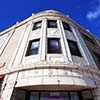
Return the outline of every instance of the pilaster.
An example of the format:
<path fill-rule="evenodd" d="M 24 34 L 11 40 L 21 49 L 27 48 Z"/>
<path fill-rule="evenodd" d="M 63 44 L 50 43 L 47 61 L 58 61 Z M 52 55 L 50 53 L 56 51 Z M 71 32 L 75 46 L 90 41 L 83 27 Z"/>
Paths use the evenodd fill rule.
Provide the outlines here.
<path fill-rule="evenodd" d="M 5 40 L 2 47 L 0 47 L 0 57 L 2 53 L 8 43 L 12 36 L 15 30 L 13 29 L 8 35 L 7 39 Z"/>
<path fill-rule="evenodd" d="M 18 44 L 17 48 L 15 52 L 15 56 L 14 54 L 15 60 L 13 66 L 19 65 L 22 61 L 23 55 L 24 57 L 24 52 L 27 41 L 28 43 L 28 38 L 30 34 L 30 29 L 31 31 L 32 24 L 28 23 L 26 26 L 25 30 L 23 32 Z"/>
<path fill-rule="evenodd" d="M 87 47 L 86 48 L 86 43 L 85 45 L 84 41 L 81 36 L 77 28 L 72 25 L 70 25 L 71 28 L 77 40 L 77 42 L 81 50 L 83 56 L 87 62 L 87 65 L 93 65 L 90 67 L 94 67 L 97 68 L 95 62 L 94 62 L 92 57 Z"/>
<path fill-rule="evenodd" d="M 13 74 L 7 75 L 7 78 L 5 86 L 3 87 L 3 91 L 1 97 L 2 98 L 4 99 L 2 100 L 11 100 L 11 97 L 16 84 L 16 81 L 18 76 L 18 72 Z"/>
<path fill-rule="evenodd" d="M 45 18 L 43 18 L 41 30 L 41 36 L 42 36 L 40 40 L 40 46 L 39 44 L 40 48 L 39 51 L 39 55 L 40 61 L 45 61 L 46 60 L 47 48 L 47 31 L 46 33 L 47 29 L 47 19 Z"/>
<path fill-rule="evenodd" d="M 59 32 L 60 32 L 61 38 L 62 49 L 64 50 L 62 50 L 63 52 L 64 57 L 65 55 L 66 61 L 68 61 L 72 62 L 72 59 L 70 51 L 67 40 L 63 26 L 62 21 L 61 20 L 57 20 Z"/>

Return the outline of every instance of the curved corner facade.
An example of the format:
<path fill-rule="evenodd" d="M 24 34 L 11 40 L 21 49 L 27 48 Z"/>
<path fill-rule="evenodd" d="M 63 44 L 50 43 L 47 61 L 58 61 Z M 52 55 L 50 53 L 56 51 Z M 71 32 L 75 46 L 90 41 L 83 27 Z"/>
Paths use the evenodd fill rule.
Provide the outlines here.
<path fill-rule="evenodd" d="M 59 100 L 100 100 L 100 44 L 100 40 L 89 32 L 80 26 L 70 18 L 56 11 L 50 10 L 48 11 L 41 12 L 37 14 L 32 14 L 32 16 L 24 21 L 19 23 L 18 23 L 12 27 L 1 33 L 0 34 L 0 81 L 1 91 L 0 95 L 3 100 Z"/>

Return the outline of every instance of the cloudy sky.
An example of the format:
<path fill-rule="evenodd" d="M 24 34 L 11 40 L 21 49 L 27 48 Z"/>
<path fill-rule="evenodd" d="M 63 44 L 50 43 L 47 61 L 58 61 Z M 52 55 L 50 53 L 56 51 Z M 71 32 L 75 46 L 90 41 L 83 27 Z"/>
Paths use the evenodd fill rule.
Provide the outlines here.
<path fill-rule="evenodd" d="M 32 13 L 37 13 L 45 10 L 49 10 L 52 9 L 60 12 L 64 14 L 68 15 L 75 21 L 83 27 L 89 30 L 90 30 L 90 32 L 97 36 L 99 39 L 100 37 L 100 0 L 0 0 L 0 32 L 1 32 L 6 29 L 12 26 L 13 25 L 18 21 L 22 21 L 31 16 Z"/>

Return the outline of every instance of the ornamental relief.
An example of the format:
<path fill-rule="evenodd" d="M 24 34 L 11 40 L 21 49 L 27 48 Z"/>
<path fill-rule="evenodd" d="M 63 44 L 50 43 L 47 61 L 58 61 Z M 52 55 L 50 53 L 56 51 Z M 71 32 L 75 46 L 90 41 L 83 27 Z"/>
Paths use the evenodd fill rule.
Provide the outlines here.
<path fill-rule="evenodd" d="M 65 34 L 67 38 L 68 39 L 76 41 L 76 39 L 73 33 L 68 31 L 65 31 Z"/>
<path fill-rule="evenodd" d="M 81 65 L 86 65 L 87 63 L 87 61 L 83 58 L 75 56 L 72 56 L 72 59 L 74 63 Z"/>
<path fill-rule="evenodd" d="M 50 36 L 59 36 L 59 32 L 58 29 L 48 29 L 47 31 L 47 35 Z"/>
<path fill-rule="evenodd" d="M 30 56 L 25 58 L 24 57 L 23 63 L 22 61 L 23 65 L 31 65 L 36 64 L 34 63 L 39 61 L 38 56 Z"/>
<path fill-rule="evenodd" d="M 39 28 L 38 30 L 32 31 L 30 35 L 30 39 L 39 38 L 41 36 L 41 32 Z"/>

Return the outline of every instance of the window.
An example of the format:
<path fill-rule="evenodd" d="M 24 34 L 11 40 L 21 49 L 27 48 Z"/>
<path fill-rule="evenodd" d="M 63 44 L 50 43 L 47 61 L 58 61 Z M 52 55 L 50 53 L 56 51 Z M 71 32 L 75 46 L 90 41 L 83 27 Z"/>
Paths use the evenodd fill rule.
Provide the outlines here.
<path fill-rule="evenodd" d="M 41 96 L 40 100 L 70 100 L 69 97 L 68 92 L 53 92 L 47 91 L 49 92 L 45 91 L 47 92 L 41 92 L 40 96 Z"/>
<path fill-rule="evenodd" d="M 71 31 L 69 24 L 63 22 L 64 31 L 65 30 Z"/>
<path fill-rule="evenodd" d="M 41 28 L 41 26 L 42 22 L 40 21 L 41 22 L 36 22 L 34 25 L 33 30 L 35 30 Z"/>
<path fill-rule="evenodd" d="M 81 92 L 83 93 L 82 94 L 83 100 L 94 100 L 93 96 L 90 90 L 85 90 Z"/>
<path fill-rule="evenodd" d="M 26 55 L 26 56 L 38 54 L 39 44 L 39 40 L 33 40 L 35 41 L 31 41 L 30 40 L 28 49 Z"/>
<path fill-rule="evenodd" d="M 30 91 L 26 90 L 28 91 L 24 90 L 20 90 L 17 95 L 18 96 L 18 100 L 94 100 L 94 98 L 92 92 L 89 90 L 75 91 L 34 91 L 28 90 Z"/>
<path fill-rule="evenodd" d="M 96 60 L 100 65 L 100 55 L 96 54 L 97 53 L 93 52 Z"/>
<path fill-rule="evenodd" d="M 18 98 L 17 100 L 25 100 L 26 96 L 26 91 L 22 90 L 19 90 L 18 93 L 17 99 Z"/>
<path fill-rule="evenodd" d="M 68 41 L 68 42 L 71 54 L 73 55 L 82 57 L 78 47 L 76 42 L 69 40 Z"/>
<path fill-rule="evenodd" d="M 77 92 L 70 92 L 70 94 L 71 100 L 79 100 L 79 98 Z"/>
<path fill-rule="evenodd" d="M 52 20 L 48 20 L 48 28 L 57 28 L 57 25 L 56 21 Z"/>
<path fill-rule="evenodd" d="M 60 39 L 48 39 L 48 53 L 61 53 L 60 44 Z"/>
<path fill-rule="evenodd" d="M 84 34 L 83 33 L 84 38 L 89 42 L 93 44 L 95 44 L 92 39 Z"/>
<path fill-rule="evenodd" d="M 39 93 L 37 92 L 31 92 L 30 99 L 28 100 L 39 100 Z"/>

